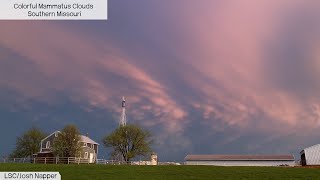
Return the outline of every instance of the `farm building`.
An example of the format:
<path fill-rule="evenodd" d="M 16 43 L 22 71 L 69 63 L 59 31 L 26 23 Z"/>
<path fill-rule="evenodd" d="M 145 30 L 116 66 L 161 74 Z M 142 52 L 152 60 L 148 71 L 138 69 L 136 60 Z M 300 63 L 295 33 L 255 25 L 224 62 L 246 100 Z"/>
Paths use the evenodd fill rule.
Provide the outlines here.
<path fill-rule="evenodd" d="M 80 143 L 81 147 L 81 151 L 78 157 L 77 158 L 85 159 L 86 160 L 90 163 L 95 163 L 97 158 L 98 152 L 98 143 L 94 141 L 90 138 L 88 136 L 80 135 L 80 141 L 77 143 Z M 53 150 L 52 152 L 52 147 L 56 138 L 58 137 L 61 132 L 59 131 L 58 131 L 53 132 L 53 133 L 41 140 L 40 148 L 40 152 L 39 152 L 33 156 L 36 157 L 54 157 Z"/>
<path fill-rule="evenodd" d="M 292 155 L 187 155 L 185 158 L 185 164 L 188 165 L 204 165 L 225 166 L 294 166 L 295 164 L 294 156 Z"/>
<path fill-rule="evenodd" d="M 320 144 L 319 144 L 306 148 L 300 152 L 301 158 L 301 165 L 305 166 L 308 165 L 320 165 Z"/>

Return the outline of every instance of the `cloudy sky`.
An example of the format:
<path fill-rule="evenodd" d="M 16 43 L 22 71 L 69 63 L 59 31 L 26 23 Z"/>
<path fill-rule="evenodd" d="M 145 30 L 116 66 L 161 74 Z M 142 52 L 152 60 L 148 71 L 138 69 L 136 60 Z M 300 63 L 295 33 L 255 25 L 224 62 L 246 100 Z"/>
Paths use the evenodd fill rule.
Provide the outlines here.
<path fill-rule="evenodd" d="M 283 153 L 297 154 L 304 147 L 319 143 L 320 117 L 320 21 L 320 1 L 292 0 L 203 0 L 199 1 L 187 0 L 160 0 L 156 1 L 142 0 L 109 0 L 109 19 L 105 21 L 0 21 L 0 122 L 0 155 L 7 155 L 14 147 L 16 137 L 32 126 L 38 126 L 49 133 L 71 123 L 77 124 L 83 134 L 88 133 L 95 140 L 101 143 L 102 137 L 117 127 L 120 115 L 121 98 L 126 95 L 128 122 L 139 124 L 152 132 L 156 140 L 153 148 L 158 154 L 160 161 L 174 160 L 181 161 L 187 153 L 226 154 L 260 154 Z M 107 150 L 101 145 L 99 157 L 108 157 Z"/>

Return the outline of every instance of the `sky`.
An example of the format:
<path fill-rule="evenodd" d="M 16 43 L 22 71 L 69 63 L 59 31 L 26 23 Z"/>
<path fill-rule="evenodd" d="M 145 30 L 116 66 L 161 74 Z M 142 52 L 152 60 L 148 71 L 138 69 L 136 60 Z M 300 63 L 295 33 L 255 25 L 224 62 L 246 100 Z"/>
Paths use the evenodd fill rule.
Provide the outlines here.
<path fill-rule="evenodd" d="M 14 149 L 16 137 L 32 126 L 36 126 L 49 133 L 61 129 L 67 124 L 76 124 L 84 135 L 88 133 L 90 137 L 101 144 L 99 148 L 99 158 L 108 158 L 108 150 L 102 145 L 102 138 L 116 128 L 120 117 L 122 95 L 127 98 L 127 122 L 137 124 L 151 131 L 155 140 L 153 147 L 160 161 L 182 161 L 187 154 L 293 154 L 297 155 L 303 148 L 319 143 L 320 117 L 320 38 L 320 1 L 290 0 L 203 0 L 199 1 L 185 0 L 159 0 L 155 1 L 143 0 L 109 0 L 109 16 L 107 21 L 0 21 L 0 123 L 0 155 L 7 155 Z"/>

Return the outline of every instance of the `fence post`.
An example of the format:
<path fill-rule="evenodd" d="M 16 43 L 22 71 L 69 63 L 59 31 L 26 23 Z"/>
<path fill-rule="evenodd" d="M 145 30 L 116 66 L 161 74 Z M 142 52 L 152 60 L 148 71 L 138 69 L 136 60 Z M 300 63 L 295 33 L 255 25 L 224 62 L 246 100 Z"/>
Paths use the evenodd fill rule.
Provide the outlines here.
<path fill-rule="evenodd" d="M 69 156 L 68 158 L 68 165 L 69 163 Z"/>
<path fill-rule="evenodd" d="M 57 163 L 57 157 L 55 157 L 56 165 Z"/>
<path fill-rule="evenodd" d="M 45 158 L 45 165 L 46 163 L 46 156 Z"/>
<path fill-rule="evenodd" d="M 33 158 L 33 162 L 35 165 L 35 159 L 37 158 Z"/>
<path fill-rule="evenodd" d="M 15 162 L 15 157 L 14 159 L 14 164 Z"/>
<path fill-rule="evenodd" d="M 23 164 L 25 161 L 25 157 L 23 160 Z"/>

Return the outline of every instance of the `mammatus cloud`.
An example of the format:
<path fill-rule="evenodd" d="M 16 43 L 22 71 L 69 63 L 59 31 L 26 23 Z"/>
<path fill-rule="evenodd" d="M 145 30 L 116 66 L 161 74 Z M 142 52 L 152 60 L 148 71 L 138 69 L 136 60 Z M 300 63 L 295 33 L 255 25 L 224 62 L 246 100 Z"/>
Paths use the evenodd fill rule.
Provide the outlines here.
<path fill-rule="evenodd" d="M 316 135 L 310 132 L 308 136 L 295 136 L 296 132 L 305 129 L 318 130 L 320 125 L 320 98 L 317 92 L 320 90 L 317 80 L 319 73 L 319 42 L 318 35 L 320 31 L 318 7 L 320 3 L 296 0 L 266 1 L 204 1 L 195 4 L 192 0 L 183 3 L 171 2 L 173 8 L 166 9 L 166 15 L 161 9 L 166 7 L 163 2 L 145 2 L 145 6 L 152 8 L 161 8 L 153 11 L 144 10 L 149 16 L 127 16 L 123 19 L 137 25 L 126 31 L 91 33 L 98 31 L 93 27 L 88 33 L 61 23 L 50 23 L 2 22 L 0 32 L 0 47 L 12 52 L 18 57 L 12 60 L 4 52 L 0 65 L 0 72 L 6 72 L 6 78 L 0 78 L 0 87 L 12 88 L 28 98 L 38 99 L 51 103 L 57 101 L 55 94 L 65 93 L 75 102 L 86 102 L 85 110 L 90 112 L 94 108 L 107 109 L 118 113 L 119 97 L 128 94 L 130 114 L 137 121 L 147 127 L 161 129 L 159 143 L 174 146 L 187 151 L 196 149 L 193 144 L 206 144 L 210 150 L 220 151 L 207 144 L 208 137 L 223 147 L 242 144 L 248 152 L 258 151 L 267 144 L 290 142 L 290 146 L 282 147 L 279 151 L 293 151 L 294 147 L 302 145 L 292 140 L 300 142 Z M 118 34 L 111 40 L 103 37 L 107 34 Z M 116 26 L 121 23 L 105 24 L 105 27 Z M 20 71 L 13 71 L 14 67 Z"/>
<path fill-rule="evenodd" d="M 183 36 L 189 39 L 189 44 L 178 46 L 182 49 L 187 47 L 193 50 L 186 52 L 181 50 L 176 52 L 182 61 L 186 61 L 202 73 L 203 78 L 193 77 L 185 72 L 191 86 L 198 87 L 199 93 L 203 93 L 204 98 L 191 101 L 192 106 L 202 111 L 204 119 L 212 120 L 211 126 L 215 127 L 217 119 L 224 121 L 226 126 L 237 126 L 247 131 L 275 131 L 279 133 L 286 133 L 291 130 L 302 127 L 300 121 L 304 119 L 304 127 L 319 128 L 319 119 L 314 114 L 318 114 L 319 98 L 316 92 L 305 94 L 309 86 L 314 87 L 315 81 L 297 82 L 305 96 L 301 99 L 301 94 L 294 94 L 291 89 L 286 89 L 274 82 L 298 63 L 306 65 L 304 72 L 310 74 L 309 77 L 316 77 L 318 72 L 313 64 L 319 61 L 319 56 L 314 52 L 318 43 L 317 35 L 320 31 L 318 19 L 320 15 L 314 7 L 319 7 L 319 3 L 315 2 L 290 1 L 284 0 L 282 1 L 262 1 L 256 2 L 242 1 L 220 2 L 217 9 L 213 13 L 208 13 L 210 8 L 215 6 L 216 2 L 206 2 L 208 9 L 204 8 L 201 18 L 191 13 L 195 9 L 185 8 L 181 16 L 185 15 L 186 22 L 183 27 Z M 281 69 L 277 69 L 278 76 L 274 77 L 274 72 L 269 66 L 276 67 L 282 61 L 286 66 Z M 305 76 L 302 71 L 296 71 L 295 77 Z M 294 49 L 285 49 L 294 42 Z M 300 54 L 296 54 L 301 49 L 305 49 Z M 296 62 L 292 61 L 292 56 L 296 57 Z M 288 82 L 281 82 L 282 86 Z M 300 70 L 304 67 L 298 66 Z M 298 38 L 298 41 L 291 41 Z"/>
<path fill-rule="evenodd" d="M 21 61 L 27 61 L 30 63 L 26 66 L 20 66 L 19 61 L 12 65 L 17 69 L 8 73 L 1 86 L 10 87 L 24 95 L 26 99 L 31 98 L 35 98 L 41 101 L 46 101 L 51 103 L 56 100 L 54 95 L 60 92 L 66 93 L 76 102 L 88 102 L 86 110 L 93 108 L 109 109 L 115 112 L 119 113 L 119 101 L 123 95 L 128 95 L 129 106 L 133 107 L 137 104 L 142 104 L 141 109 L 136 107 L 128 112 L 135 119 L 141 120 L 145 126 L 163 126 L 164 134 L 180 134 L 183 130 L 184 117 L 188 114 L 177 105 L 175 101 L 166 93 L 167 89 L 162 85 L 153 79 L 151 75 L 147 74 L 139 67 L 130 63 L 130 57 L 126 56 L 124 52 L 115 48 L 109 43 L 105 43 L 97 41 L 91 41 L 72 31 L 57 24 L 41 23 L 30 24 L 24 23 L 17 23 L 7 22 L 5 27 L 0 30 L 0 45 L 10 50 L 19 55 Z M 35 71 L 24 73 L 24 68 L 33 68 Z M 8 63 L 11 59 L 3 59 L 2 64 Z M 148 113 L 147 118 L 144 113 Z"/>
<path fill-rule="evenodd" d="M 231 142 L 244 141 L 240 138 L 249 133 L 262 135 L 259 140 L 249 139 L 248 144 L 261 142 L 272 133 L 272 140 L 293 138 L 302 143 L 303 139 L 292 135 L 307 128 L 316 131 L 319 127 L 320 120 L 318 116 L 319 97 L 317 92 L 319 88 L 316 78 L 319 74 L 318 68 L 319 56 L 319 40 L 317 35 L 320 31 L 319 24 L 318 2 L 312 2 L 284 0 L 280 1 L 261 1 L 257 2 L 247 1 L 203 1 L 196 4 L 189 1 L 180 6 L 179 10 L 175 9 L 163 16 L 165 20 L 147 19 L 147 24 L 157 21 L 160 25 L 151 26 L 147 30 L 143 29 L 146 35 L 169 53 L 174 57 L 174 63 L 166 62 L 177 69 L 173 74 L 189 88 L 184 90 L 185 97 L 177 99 L 189 105 L 186 109 L 202 113 L 202 119 L 192 119 L 192 124 L 204 124 L 216 132 L 225 132 L 226 134 L 222 141 Z M 161 39 L 153 35 L 159 27 L 170 27 L 162 29 Z M 238 133 L 230 133 L 230 127 L 234 130 Z M 196 95 L 188 96 L 191 92 Z M 315 135 L 310 134 L 309 139 Z"/>

